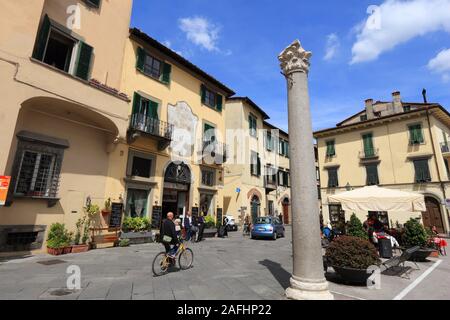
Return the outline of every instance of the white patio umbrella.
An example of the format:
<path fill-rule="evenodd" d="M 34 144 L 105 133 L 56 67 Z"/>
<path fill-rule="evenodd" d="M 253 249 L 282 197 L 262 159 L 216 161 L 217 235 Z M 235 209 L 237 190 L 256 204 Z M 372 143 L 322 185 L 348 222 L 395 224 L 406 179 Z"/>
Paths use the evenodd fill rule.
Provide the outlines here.
<path fill-rule="evenodd" d="M 378 211 L 415 212 L 422 212 L 426 211 L 424 195 L 416 193 L 405 192 L 392 189 L 382 188 L 375 186 L 370 186 L 327 197 L 330 203 L 340 203 L 343 210 L 352 212 L 359 211 Z"/>

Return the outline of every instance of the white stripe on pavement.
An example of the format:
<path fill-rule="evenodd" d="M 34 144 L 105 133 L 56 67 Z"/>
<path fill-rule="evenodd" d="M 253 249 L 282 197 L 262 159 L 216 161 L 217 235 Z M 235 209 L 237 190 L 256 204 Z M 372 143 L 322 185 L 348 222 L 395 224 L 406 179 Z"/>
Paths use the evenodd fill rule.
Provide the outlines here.
<path fill-rule="evenodd" d="M 427 270 L 412 283 L 396 296 L 393 300 L 401 300 L 410 292 L 421 282 L 432 272 L 442 263 L 442 260 L 439 260 L 432 266 Z"/>

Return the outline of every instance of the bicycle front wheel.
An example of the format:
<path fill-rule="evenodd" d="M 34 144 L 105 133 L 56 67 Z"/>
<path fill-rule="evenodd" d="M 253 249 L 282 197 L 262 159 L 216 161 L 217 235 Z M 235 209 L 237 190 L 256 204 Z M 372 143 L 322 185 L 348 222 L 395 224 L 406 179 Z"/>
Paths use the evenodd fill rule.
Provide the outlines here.
<path fill-rule="evenodd" d="M 167 273 L 169 268 L 170 262 L 168 257 L 167 257 L 165 252 L 160 252 L 154 259 L 152 266 L 152 270 L 154 275 L 157 276 L 161 276 Z"/>
<path fill-rule="evenodd" d="M 182 252 L 179 257 L 179 265 L 181 270 L 186 270 L 192 267 L 194 258 L 194 254 L 192 250 L 189 248 L 188 248 Z"/>

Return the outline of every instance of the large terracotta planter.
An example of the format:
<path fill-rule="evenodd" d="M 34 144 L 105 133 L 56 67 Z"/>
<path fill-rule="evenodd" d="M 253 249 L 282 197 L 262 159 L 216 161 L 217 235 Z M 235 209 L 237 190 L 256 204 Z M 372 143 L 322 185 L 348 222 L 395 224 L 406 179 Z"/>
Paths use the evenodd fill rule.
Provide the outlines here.
<path fill-rule="evenodd" d="M 57 256 L 64 254 L 64 249 L 66 248 L 51 248 L 47 247 L 47 250 L 48 254 L 52 255 Z"/>
<path fill-rule="evenodd" d="M 68 247 L 63 248 L 63 254 L 68 254 L 72 253 L 72 246 L 68 246 Z"/>
<path fill-rule="evenodd" d="M 356 284 L 366 284 L 368 279 L 371 275 L 369 272 L 368 274 L 366 269 L 357 269 L 346 267 L 341 267 L 333 266 L 333 268 L 336 272 L 336 273 L 342 277 L 345 282 Z"/>
<path fill-rule="evenodd" d="M 74 245 L 72 248 L 72 253 L 81 253 L 89 251 L 89 246 L 88 244 L 85 244 L 81 245 Z"/>

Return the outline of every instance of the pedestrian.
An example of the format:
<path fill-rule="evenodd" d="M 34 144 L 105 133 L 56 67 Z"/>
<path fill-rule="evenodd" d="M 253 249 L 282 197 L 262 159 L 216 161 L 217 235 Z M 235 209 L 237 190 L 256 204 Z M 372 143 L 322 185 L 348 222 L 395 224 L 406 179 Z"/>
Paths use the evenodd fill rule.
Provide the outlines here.
<path fill-rule="evenodd" d="M 171 212 L 169 212 L 166 219 L 163 221 L 160 232 L 160 237 L 161 241 L 165 248 L 166 254 L 171 258 L 175 258 L 176 254 L 178 250 L 179 242 L 176 231 L 175 224 L 173 221 L 175 215 Z M 170 246 L 173 245 L 173 247 Z"/>
<path fill-rule="evenodd" d="M 191 221 L 191 240 L 195 242 L 198 234 L 199 229 L 198 224 L 198 217 L 196 216 L 192 216 Z"/>
<path fill-rule="evenodd" d="M 177 218 L 174 223 L 175 223 L 175 228 L 178 239 L 179 238 L 181 234 L 181 219 Z"/>
<path fill-rule="evenodd" d="M 223 235 L 224 237 L 228 237 L 228 218 L 225 216 L 223 219 Z"/>
<path fill-rule="evenodd" d="M 197 242 L 198 242 L 202 241 L 204 229 L 205 227 L 205 223 L 204 214 L 202 211 L 198 220 L 198 227 L 199 229 L 197 237 Z"/>
<path fill-rule="evenodd" d="M 283 218 L 283 216 L 280 212 L 279 217 L 279 219 L 281 223 L 284 223 Z"/>
<path fill-rule="evenodd" d="M 191 239 L 191 234 L 192 218 L 189 211 L 187 211 L 184 217 L 183 221 L 183 225 L 185 232 L 185 240 L 188 241 Z"/>

